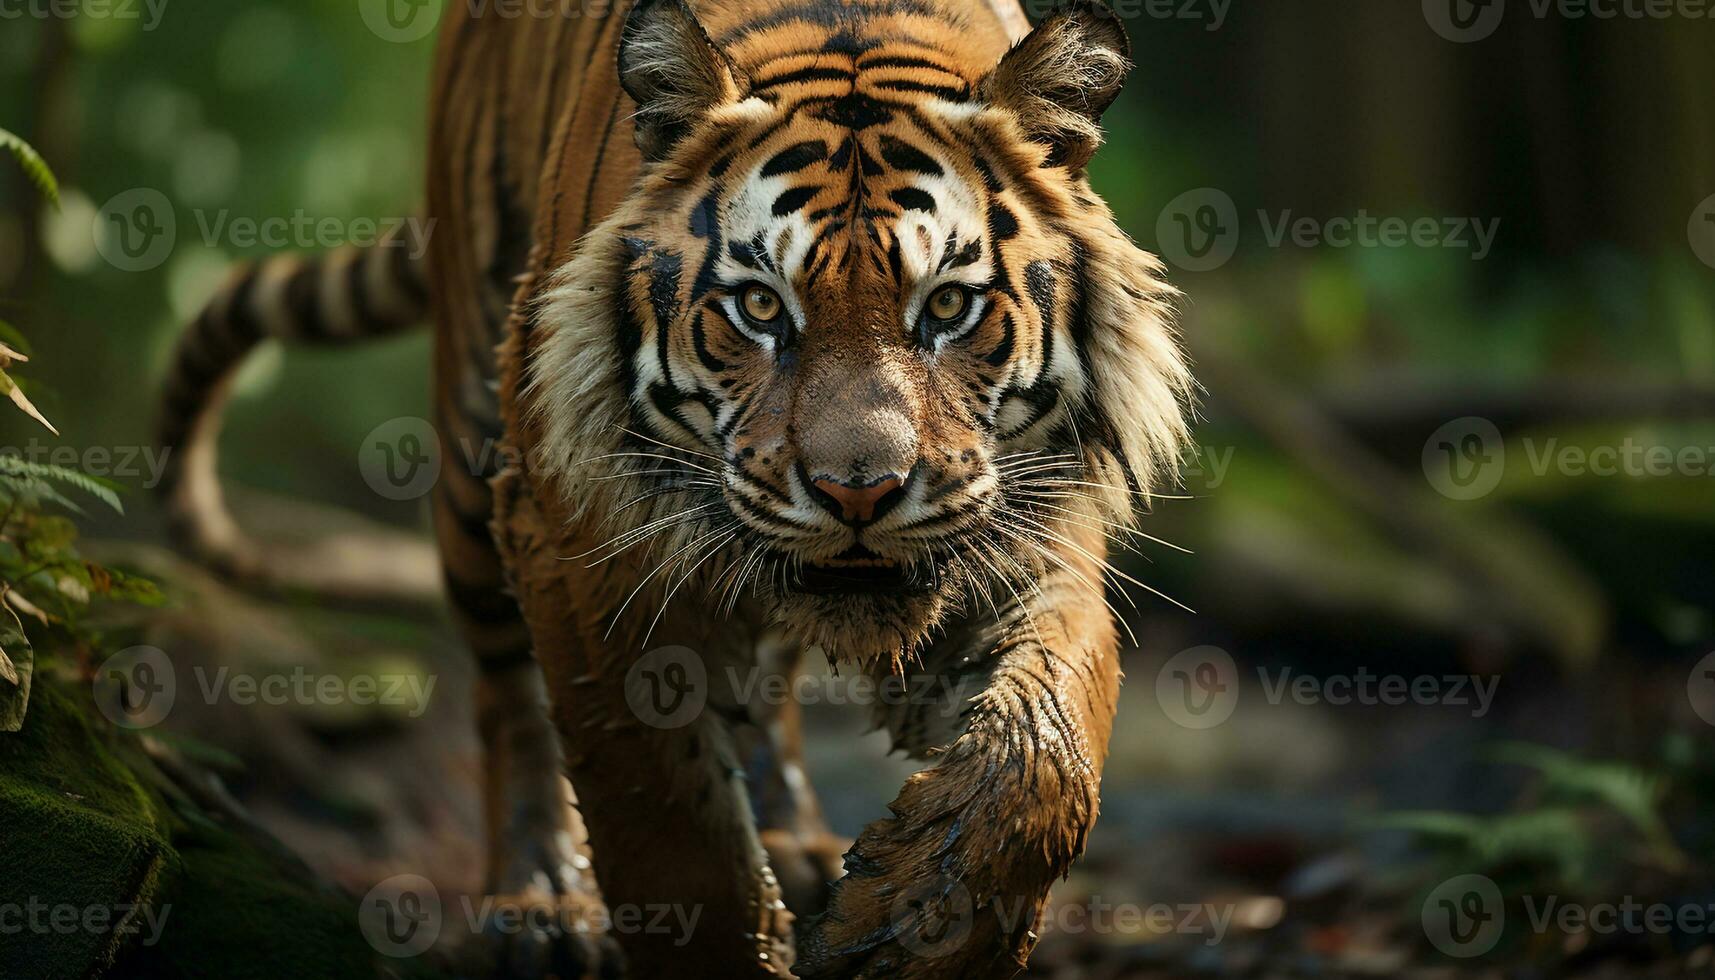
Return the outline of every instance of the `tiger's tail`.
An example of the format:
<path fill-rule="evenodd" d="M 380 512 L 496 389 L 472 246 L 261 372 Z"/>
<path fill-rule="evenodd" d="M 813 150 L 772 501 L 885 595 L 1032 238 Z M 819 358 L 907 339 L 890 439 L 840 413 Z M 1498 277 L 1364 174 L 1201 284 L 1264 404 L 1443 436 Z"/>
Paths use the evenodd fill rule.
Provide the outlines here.
<path fill-rule="evenodd" d="M 297 588 L 358 599 L 414 597 L 420 583 L 401 585 L 396 574 L 399 564 L 330 540 L 315 548 L 265 549 L 245 535 L 228 512 L 218 473 L 218 436 L 232 380 L 250 353 L 266 339 L 313 346 L 340 346 L 392 335 L 425 322 L 430 304 L 421 254 L 405 236 L 391 236 L 367 248 L 349 247 L 317 257 L 283 255 L 240 267 L 177 342 L 164 386 L 158 435 L 166 460 L 158 490 L 169 535 L 178 547 L 224 576 L 251 588 Z"/>

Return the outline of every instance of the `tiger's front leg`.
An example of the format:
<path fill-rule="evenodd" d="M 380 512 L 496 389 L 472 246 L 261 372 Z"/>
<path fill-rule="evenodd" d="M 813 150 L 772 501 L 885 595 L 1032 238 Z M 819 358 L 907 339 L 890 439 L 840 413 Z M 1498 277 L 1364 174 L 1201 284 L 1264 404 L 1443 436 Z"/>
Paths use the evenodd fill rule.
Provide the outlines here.
<path fill-rule="evenodd" d="M 927 659 L 939 700 L 886 709 L 894 735 L 922 755 L 944 747 L 939 764 L 911 777 L 891 807 L 894 817 L 869 824 L 846 857 L 847 874 L 837 885 L 827 914 L 801 931 L 797 971 L 804 978 L 1005 978 L 1020 971 L 1037 940 L 1034 929 L 1054 881 L 1063 878 L 1082 850 L 1097 813 L 1099 781 L 1110 735 L 1120 679 L 1117 640 L 1109 612 L 1090 584 L 1101 580 L 1086 556 L 1060 555 L 1071 569 L 1047 574 L 1038 590 L 1002 610 L 998 627 L 951 634 L 946 643 L 969 643 L 965 650 L 932 650 Z"/>
<path fill-rule="evenodd" d="M 555 723 L 591 845 L 592 859 L 615 939 L 624 953 L 628 976 L 656 980 L 710 977 L 759 978 L 788 976 L 792 961 L 791 923 L 752 817 L 739 750 L 715 703 L 681 699 L 687 692 L 707 695 L 707 678 L 688 686 L 676 672 L 699 660 L 695 655 L 642 662 L 641 634 L 609 633 L 608 626 L 635 584 L 635 578 L 572 559 L 593 545 L 555 505 L 558 498 L 532 485 L 528 475 L 513 468 L 495 479 L 496 536 L 547 683 Z M 637 681 L 659 681 L 652 691 Z"/>

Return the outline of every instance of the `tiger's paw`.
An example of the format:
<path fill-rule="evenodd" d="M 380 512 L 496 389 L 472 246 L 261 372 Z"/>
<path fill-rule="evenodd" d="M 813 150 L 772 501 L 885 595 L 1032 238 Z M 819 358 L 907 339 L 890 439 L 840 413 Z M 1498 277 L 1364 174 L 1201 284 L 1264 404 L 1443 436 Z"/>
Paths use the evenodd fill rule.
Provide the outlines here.
<path fill-rule="evenodd" d="M 992 898 L 986 905 L 976 902 L 965 883 L 949 876 L 932 874 L 916 878 L 846 877 L 828 912 L 805 925 L 798 942 L 798 975 L 807 980 L 918 980 L 1010 978 L 1022 971 L 1037 938 L 1029 927 L 1035 920 L 1010 922 L 1007 912 L 1021 912 L 1022 902 L 1011 906 Z"/>
<path fill-rule="evenodd" d="M 553 825 L 514 840 L 490 894 L 478 900 L 469 913 L 472 930 L 472 975 L 493 977 L 497 980 L 576 980 L 623 977 L 623 957 L 608 931 L 609 917 L 589 874 L 589 862 L 575 847 L 571 834 Z"/>
<path fill-rule="evenodd" d="M 520 894 L 484 896 L 472 908 L 475 932 L 460 959 L 468 975 L 505 980 L 617 980 L 625 975 L 622 953 L 607 931 L 608 917 L 600 903 L 581 896 L 549 895 L 534 891 Z"/>
<path fill-rule="evenodd" d="M 828 834 L 804 836 L 786 830 L 764 830 L 760 837 L 780 886 L 781 896 L 789 911 L 800 921 L 819 914 L 826 909 L 833 884 L 843 873 L 843 853 L 852 843 L 850 839 Z"/>

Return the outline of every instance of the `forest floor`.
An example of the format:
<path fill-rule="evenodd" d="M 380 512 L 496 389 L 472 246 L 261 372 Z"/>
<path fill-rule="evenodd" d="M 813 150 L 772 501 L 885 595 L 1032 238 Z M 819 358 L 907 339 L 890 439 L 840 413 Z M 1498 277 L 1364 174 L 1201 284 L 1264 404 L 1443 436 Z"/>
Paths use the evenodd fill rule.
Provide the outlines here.
<path fill-rule="evenodd" d="M 1062 980 L 1210 977 L 1605 978 L 1715 976 L 1715 947 L 1708 936 L 1607 936 L 1589 930 L 1528 929 L 1492 954 L 1467 961 L 1441 954 L 1426 937 L 1423 866 L 1406 836 L 1369 827 L 1382 813 L 1444 808 L 1451 799 L 1480 808 L 1505 802 L 1519 781 L 1478 763 L 1483 747 L 1499 739 L 1554 740 L 1585 695 L 1546 684 L 1487 707 L 1442 705 L 1384 709 L 1271 702 L 1265 672 L 1251 676 L 1240 696 L 1259 703 L 1214 730 L 1191 732 L 1175 724 L 1157 700 L 1155 680 L 1169 651 L 1191 644 L 1180 623 L 1147 626 L 1125 666 L 1128 676 L 1104 785 L 1103 812 L 1084 859 L 1055 893 L 1030 973 Z M 167 729 L 230 758 L 216 768 L 246 811 L 319 875 L 356 896 L 395 874 L 423 875 L 447 898 L 477 894 L 483 862 L 478 787 L 480 760 L 470 700 L 472 664 L 437 614 L 381 616 L 286 606 L 248 598 L 165 556 L 151 555 L 148 570 L 176 583 L 181 601 L 145 621 L 143 642 L 172 652 L 182 692 L 225 669 L 237 673 L 409 674 L 435 683 L 420 718 L 381 708 L 238 705 L 219 698 L 180 696 Z M 913 765 L 891 757 L 860 708 L 813 704 L 806 717 L 809 765 L 831 823 L 848 836 L 879 815 Z"/>

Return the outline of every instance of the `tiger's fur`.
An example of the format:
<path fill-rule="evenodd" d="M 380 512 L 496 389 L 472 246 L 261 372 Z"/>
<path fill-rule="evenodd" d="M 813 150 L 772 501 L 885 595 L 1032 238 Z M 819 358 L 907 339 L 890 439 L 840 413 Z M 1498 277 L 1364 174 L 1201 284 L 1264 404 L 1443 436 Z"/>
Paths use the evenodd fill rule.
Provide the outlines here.
<path fill-rule="evenodd" d="M 436 418 L 448 461 L 498 439 L 503 466 L 475 473 L 448 466 L 436 488 L 436 523 L 453 607 L 483 667 L 479 714 L 489 752 L 490 889 L 586 895 L 557 772 L 572 777 L 604 900 L 618 907 L 674 902 L 703 916 L 683 948 L 640 933 L 615 936 L 636 976 L 827 976 L 1006 977 L 1022 967 L 1048 887 L 1077 857 L 1092 821 L 1118 686 L 1118 637 L 1104 593 L 1106 531 L 1127 526 L 1176 464 L 1192 383 L 1169 324 L 1173 295 L 1156 260 L 1131 244 L 1083 176 L 1103 113 L 1123 84 L 1129 47 L 1114 16 L 1094 0 L 1074 0 L 1030 33 L 1015 0 L 637 0 L 620 16 L 591 16 L 588 3 L 536 0 L 534 16 L 497 17 L 480 5 L 448 4 L 437 60 L 428 173 Z M 808 646 L 875 675 L 935 678 L 938 701 L 876 706 L 901 750 L 935 761 L 854 844 L 833 887 L 829 837 L 797 758 L 795 708 L 757 704 L 725 677 L 753 666 L 788 675 Z M 679 728 L 651 724 L 635 707 L 632 670 L 646 649 L 690 646 L 707 669 L 708 709 Z M 943 925 L 959 895 L 976 910 L 962 945 L 925 956 L 910 938 Z M 206 385 L 186 384 L 169 404 L 168 434 L 207 430 Z M 595 951 L 533 948 L 506 954 L 564 975 L 593 967 Z M 204 492 L 180 501 L 191 541 L 223 519 Z M 772 290 L 785 312 L 763 326 L 744 314 L 749 284 Z M 960 319 L 928 319 L 929 298 L 950 285 L 969 299 Z M 180 366 L 200 357 L 202 326 L 181 347 Z"/>

